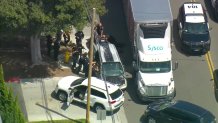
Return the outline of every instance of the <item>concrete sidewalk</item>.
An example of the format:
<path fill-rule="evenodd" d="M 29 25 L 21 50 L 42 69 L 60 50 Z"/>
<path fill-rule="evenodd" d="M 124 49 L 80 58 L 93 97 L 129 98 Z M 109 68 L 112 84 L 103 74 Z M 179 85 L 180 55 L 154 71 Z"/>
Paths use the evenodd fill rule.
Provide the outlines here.
<path fill-rule="evenodd" d="M 86 117 L 86 105 L 82 105 L 78 103 L 72 103 L 69 107 L 64 103 L 61 102 L 55 98 L 54 90 L 58 81 L 61 77 L 53 77 L 55 78 L 51 78 L 39 79 L 40 78 L 34 79 L 22 79 L 21 82 L 21 86 L 23 93 L 24 100 L 27 112 L 27 117 L 29 122 L 36 121 L 48 121 L 52 120 L 69 119 L 85 119 Z M 90 122 L 93 123 L 100 123 L 105 122 L 103 123 L 127 123 L 127 121 L 123 107 L 121 107 L 119 111 L 115 113 L 114 118 L 114 122 L 112 121 L 112 117 L 108 115 L 104 121 L 97 120 L 97 114 L 91 111 L 90 114 Z"/>

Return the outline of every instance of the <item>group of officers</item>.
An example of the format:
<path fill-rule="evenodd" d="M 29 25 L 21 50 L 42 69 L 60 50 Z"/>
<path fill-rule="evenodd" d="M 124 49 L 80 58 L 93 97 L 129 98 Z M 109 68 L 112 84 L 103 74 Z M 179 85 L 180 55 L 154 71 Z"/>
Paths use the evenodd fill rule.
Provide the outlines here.
<path fill-rule="evenodd" d="M 55 61 L 58 61 L 58 57 L 60 50 L 61 45 L 65 46 L 67 50 L 65 51 L 68 52 L 72 52 L 67 54 L 71 54 L 72 64 L 71 69 L 75 72 L 73 73 L 79 74 L 80 70 L 81 72 L 85 73 L 85 77 L 88 77 L 89 64 L 89 60 L 88 53 L 86 52 L 82 53 L 83 49 L 85 49 L 82 44 L 82 40 L 84 37 L 84 33 L 81 31 L 77 31 L 75 34 L 76 43 L 68 44 L 70 41 L 70 33 L 68 32 L 63 32 L 63 30 L 61 30 L 61 31 L 57 33 L 55 38 L 54 39 L 51 35 L 47 35 L 47 53 L 49 57 L 52 57 L 52 49 L 53 51 L 53 57 Z M 98 76 L 99 74 L 99 67 L 98 62 L 94 61 L 92 64 L 92 76 Z M 95 31 L 99 37 L 104 37 L 103 34 L 103 27 L 101 23 L 98 23 L 95 28 Z M 63 35 L 64 42 L 61 41 L 62 37 Z M 67 47 L 71 47 L 72 50 L 68 50 L 70 49 Z M 82 71 L 81 70 L 82 68 Z"/>

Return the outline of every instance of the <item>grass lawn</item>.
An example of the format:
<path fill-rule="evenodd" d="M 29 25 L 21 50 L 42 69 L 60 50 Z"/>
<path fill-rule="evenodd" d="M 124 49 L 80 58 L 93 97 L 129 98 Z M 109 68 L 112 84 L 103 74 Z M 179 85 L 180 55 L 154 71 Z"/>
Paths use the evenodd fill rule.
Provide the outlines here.
<path fill-rule="evenodd" d="M 31 123 L 85 123 L 86 120 L 84 119 L 80 119 L 78 120 L 62 120 L 48 121 L 44 121 L 30 122 Z"/>

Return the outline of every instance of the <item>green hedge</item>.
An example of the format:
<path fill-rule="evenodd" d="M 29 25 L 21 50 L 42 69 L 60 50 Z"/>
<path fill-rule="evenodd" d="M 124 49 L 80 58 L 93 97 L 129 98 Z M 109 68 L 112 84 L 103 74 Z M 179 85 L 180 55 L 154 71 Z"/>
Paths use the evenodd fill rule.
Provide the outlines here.
<path fill-rule="evenodd" d="M 12 89 L 7 87 L 4 80 L 4 76 L 3 69 L 2 65 L 0 65 L 0 114 L 3 123 L 24 123 L 26 122 L 23 115 L 18 103 L 17 98 L 15 98 L 13 94 Z"/>

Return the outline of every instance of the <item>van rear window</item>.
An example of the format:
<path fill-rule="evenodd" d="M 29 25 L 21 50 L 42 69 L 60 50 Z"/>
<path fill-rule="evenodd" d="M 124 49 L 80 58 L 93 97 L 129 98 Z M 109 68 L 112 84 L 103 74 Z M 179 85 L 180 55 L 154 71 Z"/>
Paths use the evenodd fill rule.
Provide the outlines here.
<path fill-rule="evenodd" d="M 112 99 L 113 100 L 118 98 L 123 94 L 121 90 L 119 89 L 114 92 L 110 94 L 110 96 Z"/>

